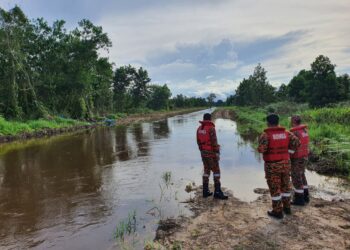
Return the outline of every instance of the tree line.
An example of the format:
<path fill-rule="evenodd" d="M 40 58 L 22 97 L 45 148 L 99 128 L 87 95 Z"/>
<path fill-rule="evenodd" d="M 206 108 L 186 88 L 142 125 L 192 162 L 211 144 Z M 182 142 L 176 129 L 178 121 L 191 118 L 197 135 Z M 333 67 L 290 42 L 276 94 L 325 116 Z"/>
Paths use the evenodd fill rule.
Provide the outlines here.
<path fill-rule="evenodd" d="M 348 74 L 345 74 L 337 76 L 335 72 L 336 65 L 331 62 L 329 58 L 323 55 L 319 55 L 311 65 L 309 70 L 303 69 L 295 76 L 291 80 L 288 84 L 282 84 L 278 89 L 272 86 L 267 79 L 266 74 L 266 70 L 259 64 L 255 67 L 253 74 L 241 81 L 234 95 L 229 96 L 226 101 L 227 105 L 252 106 L 262 106 L 272 102 L 283 101 L 290 101 L 307 103 L 312 107 L 321 107 L 343 101 L 349 100 L 350 96 L 350 79 Z"/>
<path fill-rule="evenodd" d="M 171 92 L 166 84 L 160 85 L 152 84 L 147 70 L 129 65 L 120 67 L 114 70 L 114 64 L 106 57 L 101 56 L 101 51 L 108 51 L 112 46 L 112 42 L 102 28 L 87 20 L 80 21 L 75 29 L 68 31 L 65 27 L 65 21 L 59 20 L 50 25 L 42 18 L 34 20 L 29 20 L 20 8 L 17 6 L 8 11 L 0 8 L 0 116 L 10 119 L 36 119 L 42 117 L 47 117 L 51 114 L 77 118 L 90 118 L 94 116 L 117 112 L 136 112 L 141 109 L 151 109 L 155 110 L 199 106 L 208 106 L 206 99 L 179 95 L 171 99 Z"/>

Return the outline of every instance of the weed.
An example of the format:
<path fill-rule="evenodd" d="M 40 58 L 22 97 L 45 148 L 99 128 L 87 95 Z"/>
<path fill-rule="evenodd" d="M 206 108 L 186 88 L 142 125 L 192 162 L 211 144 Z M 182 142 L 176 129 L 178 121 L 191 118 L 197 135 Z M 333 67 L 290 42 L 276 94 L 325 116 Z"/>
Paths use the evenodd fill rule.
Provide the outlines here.
<path fill-rule="evenodd" d="M 136 210 L 131 211 L 133 212 L 129 212 L 128 217 L 127 219 L 120 221 L 116 228 L 115 237 L 117 239 L 124 240 L 125 235 L 130 235 L 136 232 L 137 227 L 136 214 Z"/>
<path fill-rule="evenodd" d="M 172 172 L 171 171 L 167 171 L 163 173 L 162 178 L 166 186 L 167 186 L 168 188 L 171 183 L 172 176 Z"/>

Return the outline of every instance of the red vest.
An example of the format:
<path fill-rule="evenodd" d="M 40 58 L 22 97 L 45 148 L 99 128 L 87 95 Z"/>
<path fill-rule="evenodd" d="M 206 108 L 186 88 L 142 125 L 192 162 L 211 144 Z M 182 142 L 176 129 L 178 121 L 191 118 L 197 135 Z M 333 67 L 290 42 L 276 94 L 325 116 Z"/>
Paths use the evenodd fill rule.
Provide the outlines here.
<path fill-rule="evenodd" d="M 309 136 L 307 130 L 307 126 L 305 125 L 301 125 L 294 127 L 289 131 L 294 132 L 298 132 L 297 134 L 299 139 L 301 143 L 300 147 L 296 150 L 294 154 L 291 154 L 291 158 L 295 159 L 298 158 L 303 158 L 308 156 L 309 154 Z"/>
<path fill-rule="evenodd" d="M 214 149 L 211 143 L 210 134 L 210 129 L 215 127 L 215 125 L 210 121 L 200 121 L 201 125 L 202 124 L 197 130 L 197 141 L 199 145 L 199 149 L 201 150 L 210 151 L 214 151 Z"/>
<path fill-rule="evenodd" d="M 263 158 L 265 162 L 272 162 L 284 160 L 289 160 L 290 158 L 288 151 L 289 143 L 289 138 L 288 133 L 285 129 L 284 127 L 272 127 L 264 130 L 268 137 L 268 151 L 263 154 Z"/>

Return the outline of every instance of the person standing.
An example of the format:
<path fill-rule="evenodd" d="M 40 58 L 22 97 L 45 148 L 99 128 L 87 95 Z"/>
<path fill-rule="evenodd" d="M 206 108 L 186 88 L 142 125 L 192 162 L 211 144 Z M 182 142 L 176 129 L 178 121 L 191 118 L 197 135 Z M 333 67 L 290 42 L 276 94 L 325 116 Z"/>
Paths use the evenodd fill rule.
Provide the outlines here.
<path fill-rule="evenodd" d="M 267 127 L 259 138 L 259 142 L 258 151 L 263 154 L 263 158 L 265 162 L 265 176 L 270 191 L 272 202 L 272 210 L 268 211 L 268 215 L 280 219 L 284 218 L 283 212 L 286 214 L 291 214 L 290 202 L 291 190 L 290 175 L 291 167 L 290 158 L 288 150 L 295 150 L 299 147 L 300 143 L 299 139 L 283 127 L 279 126 L 279 116 L 276 114 L 270 114 L 266 117 L 268 129 Z"/>
<path fill-rule="evenodd" d="M 203 115 L 203 121 L 200 121 L 200 125 L 197 130 L 197 142 L 201 155 L 204 167 L 204 171 L 202 179 L 203 183 L 203 197 L 205 198 L 211 196 L 213 193 L 209 189 L 209 179 L 211 171 L 213 172 L 213 176 L 215 189 L 214 194 L 214 198 L 219 199 L 228 199 L 228 197 L 223 193 L 221 189 L 220 174 L 219 159 L 220 161 L 220 146 L 217 141 L 215 126 L 211 119 L 211 114 L 207 113 Z"/>
<path fill-rule="evenodd" d="M 309 202 L 309 194 L 308 185 L 305 174 L 305 169 L 308 162 L 309 148 L 309 136 L 307 126 L 301 123 L 301 119 L 299 115 L 295 115 L 291 117 L 291 124 L 292 128 L 289 131 L 298 137 L 301 143 L 300 147 L 297 148 L 296 151 L 290 154 L 291 160 L 291 172 L 292 182 L 294 186 L 294 198 L 292 204 L 295 205 L 303 206 L 304 204 Z"/>

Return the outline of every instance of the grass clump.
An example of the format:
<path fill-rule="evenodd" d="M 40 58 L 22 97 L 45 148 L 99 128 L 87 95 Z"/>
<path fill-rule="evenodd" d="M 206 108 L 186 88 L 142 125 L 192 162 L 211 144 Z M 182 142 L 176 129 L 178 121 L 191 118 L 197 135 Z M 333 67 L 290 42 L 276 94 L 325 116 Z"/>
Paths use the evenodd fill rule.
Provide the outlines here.
<path fill-rule="evenodd" d="M 130 235 L 136 232 L 137 227 L 136 214 L 136 210 L 131 211 L 133 212 L 129 212 L 128 217 L 127 219 L 123 220 L 117 225 L 115 233 L 115 238 L 120 240 L 124 240 L 125 235 Z"/>

